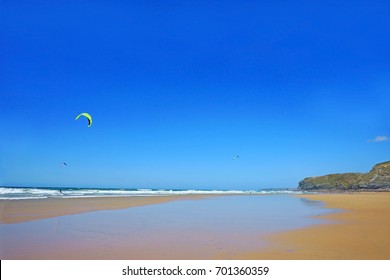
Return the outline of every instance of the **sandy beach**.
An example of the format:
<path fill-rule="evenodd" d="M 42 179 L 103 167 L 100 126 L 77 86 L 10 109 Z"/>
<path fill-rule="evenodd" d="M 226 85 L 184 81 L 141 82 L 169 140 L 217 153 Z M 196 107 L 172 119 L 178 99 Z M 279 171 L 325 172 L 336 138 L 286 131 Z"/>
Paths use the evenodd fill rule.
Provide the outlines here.
<path fill-rule="evenodd" d="M 85 235 L 91 228 L 84 228 L 82 243 L 70 240 L 63 244 L 54 243 L 58 250 L 52 250 L 48 247 L 36 249 L 29 242 L 25 245 L 32 246 L 29 252 L 20 256 L 29 259 L 34 257 L 34 250 L 39 250 L 38 258 L 49 259 L 112 259 L 114 255 L 116 259 L 364 259 L 390 259 L 390 193 L 354 193 L 352 194 L 321 194 L 297 195 L 297 199 L 308 199 L 312 201 L 320 201 L 325 203 L 324 207 L 339 210 L 330 214 L 314 216 L 314 220 L 326 221 L 326 223 L 307 226 L 287 231 L 281 231 L 264 236 L 252 229 L 234 233 L 235 229 L 230 228 L 229 236 L 230 240 L 223 240 L 227 235 L 211 235 L 207 228 L 202 226 L 189 229 L 181 228 L 182 222 L 178 221 L 179 232 L 169 227 L 164 231 L 154 232 L 146 231 L 145 236 L 137 237 L 127 234 L 128 230 L 122 229 L 120 240 L 104 237 L 97 227 L 95 235 Z M 147 205 L 155 205 L 175 201 L 201 199 L 195 202 L 200 204 L 202 198 L 211 197 L 207 195 L 186 195 L 184 196 L 144 197 L 58 199 L 37 200 L 0 201 L 1 217 L 1 223 L 5 224 L 20 223 L 42 219 L 103 210 L 112 210 Z M 257 240 L 265 246 L 252 246 L 228 248 L 236 238 L 249 240 L 253 243 Z M 60 221 L 56 221 L 56 234 L 66 231 Z M 176 233 L 178 239 L 173 238 L 171 243 L 162 244 L 161 240 L 171 240 Z M 102 238 L 109 240 L 110 246 L 106 248 Z M 208 253 L 208 244 L 216 244 L 214 249 L 210 248 Z M 78 232 L 63 236 L 71 237 Z M 140 221 L 140 226 L 145 226 L 144 222 Z M 79 250 L 79 246 L 84 246 L 84 250 Z M 112 229 L 114 235 L 116 230 Z"/>
<path fill-rule="evenodd" d="M 269 246 L 265 250 L 239 255 L 243 259 L 302 259 L 306 260 L 315 259 L 355 259 L 372 260 L 381 259 L 390 260 L 390 193 L 342 193 L 338 194 L 321 194 L 301 195 L 299 196 L 312 200 L 321 201 L 325 203 L 325 207 L 330 208 L 335 208 L 343 211 L 315 218 L 322 219 L 327 219 L 333 222 L 332 224 L 325 224 L 313 226 L 306 228 L 275 234 L 268 236 Z"/>

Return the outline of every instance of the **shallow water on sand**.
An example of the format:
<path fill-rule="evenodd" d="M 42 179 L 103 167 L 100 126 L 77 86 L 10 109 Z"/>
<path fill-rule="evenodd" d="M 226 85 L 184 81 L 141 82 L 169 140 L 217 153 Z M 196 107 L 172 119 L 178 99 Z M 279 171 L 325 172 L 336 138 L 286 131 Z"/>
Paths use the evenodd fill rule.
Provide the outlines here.
<path fill-rule="evenodd" d="M 259 250 L 265 245 L 263 237 L 274 232 L 294 229 L 326 222 L 322 219 L 315 219 L 316 216 L 323 215 L 333 211 L 322 207 L 322 203 L 285 195 L 247 195 L 243 196 L 221 196 L 202 199 L 180 200 L 167 203 L 128 208 L 128 209 L 101 211 L 53 218 L 16 224 L 0 224 L 0 259 L 214 259 L 234 259 L 236 254 L 248 251 Z"/>

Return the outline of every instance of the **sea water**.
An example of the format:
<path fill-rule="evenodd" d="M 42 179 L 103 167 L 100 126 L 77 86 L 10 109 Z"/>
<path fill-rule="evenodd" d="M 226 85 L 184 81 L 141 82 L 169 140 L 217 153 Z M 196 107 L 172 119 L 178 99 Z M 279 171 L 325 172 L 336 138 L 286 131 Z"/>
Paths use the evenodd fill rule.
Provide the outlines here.
<path fill-rule="evenodd" d="M 40 187 L 0 187 L 0 200 L 36 199 L 57 198 L 69 198 L 92 197 L 112 197 L 135 196 L 154 196 L 175 195 L 198 194 L 285 194 L 302 193 L 294 189 L 271 189 L 249 190 L 224 190 L 202 189 L 201 190 L 195 189 L 168 189 L 152 188 L 148 189 L 142 188 L 78 188 L 66 187 L 62 188 Z"/>

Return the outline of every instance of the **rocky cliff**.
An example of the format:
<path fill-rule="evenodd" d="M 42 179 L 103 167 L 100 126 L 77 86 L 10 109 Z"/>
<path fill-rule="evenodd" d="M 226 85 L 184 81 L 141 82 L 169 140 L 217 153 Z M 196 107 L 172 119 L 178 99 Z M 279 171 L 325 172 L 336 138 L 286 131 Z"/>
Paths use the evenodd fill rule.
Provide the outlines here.
<path fill-rule="evenodd" d="M 308 191 L 359 191 L 386 190 L 390 191 L 390 161 L 376 164 L 369 173 L 354 173 L 332 174 L 322 176 L 305 178 L 305 179 L 299 182 L 298 189 Z"/>

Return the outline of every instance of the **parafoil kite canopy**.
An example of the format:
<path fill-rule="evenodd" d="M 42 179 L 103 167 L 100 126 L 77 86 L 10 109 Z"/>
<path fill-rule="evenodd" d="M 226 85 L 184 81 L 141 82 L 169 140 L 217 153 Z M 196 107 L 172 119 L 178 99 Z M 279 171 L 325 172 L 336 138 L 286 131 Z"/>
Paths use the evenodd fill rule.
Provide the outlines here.
<path fill-rule="evenodd" d="M 86 117 L 88 121 L 88 126 L 89 128 L 92 124 L 92 118 L 90 114 L 86 113 L 83 113 L 79 114 L 76 118 L 77 121 L 79 117 L 82 116 Z"/>

